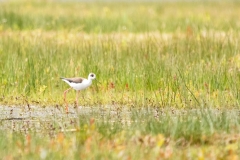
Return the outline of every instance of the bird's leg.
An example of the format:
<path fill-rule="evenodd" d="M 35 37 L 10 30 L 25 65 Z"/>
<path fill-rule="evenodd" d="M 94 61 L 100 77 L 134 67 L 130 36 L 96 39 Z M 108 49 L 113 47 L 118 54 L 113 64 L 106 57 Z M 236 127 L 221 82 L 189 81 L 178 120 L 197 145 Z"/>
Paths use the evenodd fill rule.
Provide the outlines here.
<path fill-rule="evenodd" d="M 76 107 L 78 107 L 78 98 L 79 90 L 77 90 L 76 97 Z"/>
<path fill-rule="evenodd" d="M 66 108 L 65 109 L 67 114 L 68 112 L 68 104 L 66 100 L 66 95 L 69 90 L 73 88 L 70 88 L 64 91 L 64 101 L 66 104 Z"/>

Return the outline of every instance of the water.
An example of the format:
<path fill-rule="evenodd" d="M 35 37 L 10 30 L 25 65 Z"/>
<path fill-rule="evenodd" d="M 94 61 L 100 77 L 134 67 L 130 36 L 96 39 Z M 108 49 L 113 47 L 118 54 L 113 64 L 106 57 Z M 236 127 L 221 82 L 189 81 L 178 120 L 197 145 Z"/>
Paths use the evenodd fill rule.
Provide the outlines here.
<path fill-rule="evenodd" d="M 158 121 L 167 116 L 176 117 L 176 118 L 180 116 L 185 117 L 189 116 L 194 117 L 194 115 L 199 116 L 207 115 L 208 114 L 212 116 L 221 116 L 225 114 L 224 116 L 231 117 L 238 117 L 240 114 L 240 109 L 237 108 L 233 109 L 179 109 L 168 107 L 163 108 L 155 107 L 127 107 L 119 105 L 108 105 L 103 106 L 99 106 L 89 107 L 83 107 L 81 106 L 77 108 L 69 107 L 69 113 L 66 115 L 64 107 L 58 107 L 50 106 L 46 107 L 34 106 L 0 106 L 0 130 L 15 132 L 22 132 L 26 134 L 32 131 L 37 132 L 41 132 L 46 131 L 47 133 L 54 134 L 54 132 L 70 132 L 75 131 L 80 125 L 80 123 L 88 123 L 92 119 L 97 122 L 112 124 L 116 122 L 122 123 L 124 125 L 131 125 L 131 123 L 140 123 L 146 121 L 146 116 L 148 120 L 149 119 Z"/>

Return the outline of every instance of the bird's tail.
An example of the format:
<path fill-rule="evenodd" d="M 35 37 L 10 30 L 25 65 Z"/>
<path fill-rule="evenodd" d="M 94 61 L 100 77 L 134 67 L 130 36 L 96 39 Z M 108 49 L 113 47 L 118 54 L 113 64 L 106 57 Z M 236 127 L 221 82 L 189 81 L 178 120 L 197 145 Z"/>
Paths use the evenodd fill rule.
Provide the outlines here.
<path fill-rule="evenodd" d="M 60 79 L 70 85 L 71 85 L 70 82 L 63 77 L 60 77 Z"/>

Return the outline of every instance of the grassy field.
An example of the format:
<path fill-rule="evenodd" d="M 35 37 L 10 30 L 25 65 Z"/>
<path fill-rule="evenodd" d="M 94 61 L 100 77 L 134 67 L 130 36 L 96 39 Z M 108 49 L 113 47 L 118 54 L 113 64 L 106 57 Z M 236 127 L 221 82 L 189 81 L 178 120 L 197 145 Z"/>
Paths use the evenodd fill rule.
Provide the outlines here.
<path fill-rule="evenodd" d="M 117 121 L 113 124 L 105 119 L 90 115 L 83 117 L 79 117 L 75 132 L 62 132 L 58 130 L 54 130 L 54 136 L 45 137 L 31 129 L 25 134 L 9 130 L 10 134 L 3 132 L 0 145 L 2 158 L 10 159 L 21 158 L 37 159 L 42 158 L 67 159 L 68 155 L 72 159 L 136 159 L 238 159 L 240 142 L 239 137 L 240 121 L 238 113 L 240 98 L 240 32 L 240 3 L 236 1 L 223 2 L 148 2 L 78 2 L 30 1 L 2 1 L 0 7 L 0 104 L 5 106 L 10 105 L 38 105 L 39 107 L 54 106 L 64 107 L 63 92 L 69 87 L 58 78 L 65 77 L 80 76 L 87 77 L 90 72 L 94 72 L 98 78 L 89 89 L 82 91 L 79 101 L 80 106 L 93 106 L 103 107 L 109 105 L 119 107 L 168 109 L 173 111 L 163 116 L 156 117 L 138 112 L 132 115 L 129 125 L 123 125 L 123 121 Z M 74 103 L 75 91 L 70 91 L 67 98 L 72 106 Z M 175 110 L 187 112 L 186 114 L 172 115 Z M 192 113 L 191 109 L 200 109 L 196 113 Z"/>
<path fill-rule="evenodd" d="M 13 121 L 13 125 L 9 125 L 1 135 L 0 149 L 1 158 L 10 159 L 137 159 L 229 159 L 234 160 L 239 158 L 239 143 L 240 137 L 239 133 L 240 129 L 240 124 L 239 111 L 235 110 L 180 110 L 172 109 L 166 110 L 159 109 L 155 116 L 150 112 L 145 112 L 134 110 L 128 120 L 126 119 L 123 112 L 119 111 L 116 116 L 111 116 L 107 114 L 104 116 L 98 113 L 93 113 L 90 115 L 81 115 L 78 120 L 74 119 L 71 122 L 66 118 L 56 122 L 54 118 L 49 122 L 40 121 L 42 129 L 36 132 L 36 126 L 29 121 L 21 122 L 17 121 Z M 74 130 L 65 129 L 76 126 Z M 0 125 L 4 125 L 3 120 Z"/>

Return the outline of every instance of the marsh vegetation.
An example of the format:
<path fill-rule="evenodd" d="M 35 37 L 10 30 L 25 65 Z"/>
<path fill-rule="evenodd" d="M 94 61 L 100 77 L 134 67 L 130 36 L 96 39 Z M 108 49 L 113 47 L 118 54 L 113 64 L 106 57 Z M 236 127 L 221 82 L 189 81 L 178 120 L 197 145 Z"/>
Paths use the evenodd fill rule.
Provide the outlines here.
<path fill-rule="evenodd" d="M 239 116 L 240 74 L 239 34 L 240 24 L 240 5 L 237 1 L 221 2 L 176 2 L 172 3 L 160 2 L 84 2 L 25 1 L 2 1 L 0 5 L 0 73 L 1 133 L 0 152 L 1 158 L 12 159 L 119 159 L 239 159 L 239 138 L 240 120 Z M 87 76 L 90 72 L 94 72 L 97 76 L 98 81 L 93 83 L 91 87 L 81 93 L 79 100 L 80 107 L 74 106 L 75 93 L 71 91 L 67 96 L 73 113 L 69 114 L 64 113 L 63 91 L 68 87 L 59 77 Z"/>

